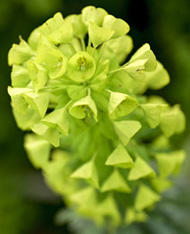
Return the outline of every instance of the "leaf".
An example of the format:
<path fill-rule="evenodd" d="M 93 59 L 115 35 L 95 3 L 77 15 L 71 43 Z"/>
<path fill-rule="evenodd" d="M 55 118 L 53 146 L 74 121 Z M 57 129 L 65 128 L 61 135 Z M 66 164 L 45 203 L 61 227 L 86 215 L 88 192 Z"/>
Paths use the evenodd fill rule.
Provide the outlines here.
<path fill-rule="evenodd" d="M 149 103 L 145 104 L 142 104 L 141 107 L 143 110 L 147 121 L 151 128 L 153 128 L 157 127 L 160 123 L 160 117 L 162 112 L 167 106 L 167 104 L 160 104 Z"/>
<path fill-rule="evenodd" d="M 67 136 L 68 134 L 69 127 L 68 124 L 68 115 L 67 110 L 65 107 L 53 111 L 40 121 L 43 121 L 41 122 L 52 128 L 56 128 L 63 134 Z"/>
<path fill-rule="evenodd" d="M 168 84 L 169 84 L 170 80 L 169 74 L 168 73 L 166 69 L 164 69 L 163 65 L 159 62 L 157 62 L 158 64 L 156 68 L 157 69 L 151 72 L 147 72 L 146 75 L 146 80 L 147 84 L 150 89 L 157 90 L 162 88 Z"/>
<path fill-rule="evenodd" d="M 153 52 L 150 48 L 150 45 L 147 43 L 145 44 L 140 48 L 136 51 L 136 52 L 131 58 L 129 62 L 130 63 L 135 61 L 142 60 L 146 59 L 147 60 L 145 64 L 145 71 L 154 71 L 156 69 L 157 65 L 157 61 L 155 56 Z"/>
<path fill-rule="evenodd" d="M 74 35 L 79 38 L 85 38 L 85 36 L 87 32 L 87 28 L 82 19 L 82 15 L 76 15 L 72 14 L 74 15 L 70 15 L 65 18 L 65 20 L 70 22 L 72 24 L 73 30 Z"/>
<path fill-rule="evenodd" d="M 13 108 L 14 110 L 15 108 L 15 111 L 21 114 L 25 114 L 27 110 L 28 106 L 28 104 L 24 98 L 22 94 L 18 95 L 11 96 L 11 104 Z"/>
<path fill-rule="evenodd" d="M 69 59 L 67 67 L 67 73 L 70 79 L 71 79 L 77 82 L 83 82 L 92 78 L 96 69 L 96 66 L 95 61 L 91 55 L 84 51 L 79 51 Z"/>
<path fill-rule="evenodd" d="M 43 173 L 46 181 L 49 186 L 56 192 L 62 195 L 63 194 L 68 194 L 68 193 L 71 188 L 72 191 L 72 188 L 67 186 L 68 180 L 70 173 L 70 169 L 67 165 L 68 162 L 71 156 L 69 153 L 62 150 L 58 150 L 58 148 L 56 151 L 55 149 L 51 155 L 51 161 L 44 166 L 43 169 Z"/>
<path fill-rule="evenodd" d="M 169 153 L 159 153 L 155 156 L 158 163 L 159 174 L 161 178 L 167 178 L 168 176 L 172 174 L 176 174 L 178 173 L 181 166 L 185 158 L 185 153 L 182 149 L 181 151 L 176 151 Z"/>
<path fill-rule="evenodd" d="M 179 108 L 178 105 L 175 106 L 171 108 L 167 108 L 164 112 L 161 113 L 161 120 L 160 125 L 161 129 L 167 137 L 169 137 L 173 135 L 175 133 L 179 133 L 184 130 L 185 126 L 185 117 L 183 113 Z"/>
<path fill-rule="evenodd" d="M 143 81 L 145 80 L 145 76 L 144 72 L 145 68 L 145 63 L 148 61 L 145 59 L 140 59 L 135 61 L 130 63 L 130 62 L 125 66 L 124 67 L 124 71 L 126 71 L 129 76 L 133 79 Z"/>
<path fill-rule="evenodd" d="M 111 29 L 115 31 L 112 37 L 112 38 L 116 38 L 122 36 L 123 36 L 129 32 L 130 28 L 128 24 L 123 20 L 122 19 L 118 19 L 111 15 L 106 15 L 104 19 L 103 26 L 105 28 Z"/>
<path fill-rule="evenodd" d="M 13 108 L 13 113 L 16 120 L 16 122 L 19 128 L 23 130 L 30 130 L 32 126 L 36 123 L 40 121 L 41 117 L 40 117 L 38 112 L 30 107 L 29 106 L 24 114 L 22 114 L 18 112 Z"/>
<path fill-rule="evenodd" d="M 99 203 L 97 207 L 98 213 L 101 216 L 109 216 L 113 218 L 112 221 L 112 222 L 114 225 L 118 225 L 121 220 L 120 213 L 119 215 L 118 209 L 115 202 L 113 197 L 109 195 L 100 203 Z"/>
<path fill-rule="evenodd" d="M 115 169 L 105 182 L 103 184 L 101 191 L 103 192 L 112 191 L 112 190 L 125 193 L 131 193 L 131 189 L 125 180 L 122 176 L 117 169 Z"/>
<path fill-rule="evenodd" d="M 88 27 L 89 33 L 89 39 L 91 43 L 92 41 L 93 46 L 96 47 L 97 47 L 103 43 L 107 41 L 111 38 L 114 33 L 114 31 L 110 29 L 106 28 L 100 27 L 97 25 L 91 22 L 89 22 L 89 29 Z"/>
<path fill-rule="evenodd" d="M 135 208 L 140 211 L 153 205 L 157 202 L 160 201 L 160 195 L 159 195 L 148 187 L 144 185 L 141 185 L 137 194 L 135 201 Z"/>
<path fill-rule="evenodd" d="M 117 92 L 111 92 L 109 102 L 108 111 L 109 109 L 109 114 L 112 119 L 116 119 L 116 118 L 125 116 L 129 114 L 135 110 L 137 108 L 138 104 L 137 100 L 133 97 L 129 96 L 129 95 Z"/>
<path fill-rule="evenodd" d="M 135 121 L 131 120 L 129 120 L 125 121 L 113 122 L 116 133 L 121 141 L 124 145 L 127 145 L 130 139 L 140 130 L 141 126 L 140 122 L 133 120 Z"/>
<path fill-rule="evenodd" d="M 47 34 L 47 39 L 57 45 L 57 44 L 66 43 L 70 43 L 73 37 L 73 28 L 71 22 L 67 21 L 64 21 L 60 26 L 60 27 L 52 32 L 48 35 Z"/>
<path fill-rule="evenodd" d="M 69 85 L 67 88 L 67 92 L 69 96 L 72 100 L 76 101 L 80 99 L 85 97 L 87 94 L 87 88 L 83 87 L 84 86 L 73 85 Z"/>
<path fill-rule="evenodd" d="M 38 43 L 40 36 L 40 27 L 39 27 L 35 29 L 34 29 L 30 35 L 28 39 L 28 43 L 31 48 L 35 51 L 37 50 Z"/>
<path fill-rule="evenodd" d="M 107 80 L 107 76 L 109 69 L 109 60 L 107 60 L 109 59 L 105 60 L 98 65 L 100 66 L 98 66 L 94 76 L 93 79 L 92 79 L 89 87 L 93 90 L 98 91 L 96 92 L 101 92 L 105 89 Z"/>
<path fill-rule="evenodd" d="M 171 181 L 160 178 L 155 178 L 151 180 L 151 183 L 154 189 L 159 193 L 161 193 L 168 189 L 172 186 L 172 182 Z"/>
<path fill-rule="evenodd" d="M 131 37 L 127 35 L 114 39 L 111 39 L 105 43 L 104 49 L 101 56 L 102 60 L 107 59 L 117 58 L 117 59 L 120 64 L 125 61 L 125 60 L 127 56 L 132 50 L 133 46 L 133 42 Z"/>
<path fill-rule="evenodd" d="M 43 87 L 44 87 L 48 80 L 49 79 L 47 69 L 46 71 L 45 67 L 39 64 L 38 64 L 31 60 L 30 59 L 27 63 L 27 67 L 30 79 L 32 80 L 32 83 L 35 91 L 37 92 Z"/>
<path fill-rule="evenodd" d="M 156 176 L 155 172 L 142 158 L 138 156 L 136 160 L 133 168 L 131 169 L 129 173 L 128 180 L 133 181 L 133 180 L 137 180 L 145 177 L 154 177 Z"/>
<path fill-rule="evenodd" d="M 41 36 L 39 40 L 36 59 L 35 58 L 36 63 L 43 64 L 45 63 L 47 69 L 50 77 L 52 79 L 58 78 L 64 75 L 66 71 L 67 63 L 67 59 L 59 49 L 50 42 L 43 36 Z"/>
<path fill-rule="evenodd" d="M 76 178 L 88 180 L 91 184 L 97 188 L 99 188 L 98 176 L 97 171 L 95 166 L 94 161 L 90 161 L 84 164 L 75 171 L 72 173 L 71 178 Z"/>
<path fill-rule="evenodd" d="M 128 208 L 126 213 L 125 220 L 125 221 L 128 225 L 136 221 L 141 222 L 142 222 L 146 221 L 147 217 L 146 213 L 142 211 L 136 211 L 134 208 L 130 207 L 132 208 Z"/>
<path fill-rule="evenodd" d="M 120 144 L 119 144 L 115 150 L 111 153 L 107 159 L 105 164 L 107 165 L 119 167 L 124 168 L 129 168 L 133 167 L 134 163 L 133 160 L 129 154 L 124 147 Z"/>
<path fill-rule="evenodd" d="M 104 9 L 100 8 L 96 8 L 93 6 L 88 6 L 82 9 L 82 18 L 85 24 L 88 25 L 89 25 L 89 22 L 92 22 L 98 25 L 99 26 L 101 26 L 103 22 L 105 16 L 108 14 Z"/>
<path fill-rule="evenodd" d="M 48 20 L 42 25 L 40 29 L 41 33 L 45 35 L 49 41 L 50 41 L 55 44 L 68 43 L 72 40 L 73 36 L 73 29 L 71 23 L 68 21 L 64 21 L 63 17 L 62 17 L 61 13 L 56 13 L 53 18 L 52 18 Z"/>
<path fill-rule="evenodd" d="M 34 132 L 38 135 L 42 136 L 43 137 L 51 144 L 55 147 L 58 147 L 60 143 L 59 142 L 60 138 L 59 133 L 55 128 L 51 128 L 42 123 L 37 123 L 39 124 L 36 124 L 31 128 L 33 132 Z"/>
<path fill-rule="evenodd" d="M 41 117 L 45 117 L 44 116 L 48 108 L 49 102 L 49 93 L 43 93 L 27 92 L 29 93 L 24 93 L 23 95 L 27 103 L 34 109 L 38 111 Z"/>
<path fill-rule="evenodd" d="M 97 110 L 96 105 L 92 98 L 89 95 L 85 97 L 76 102 L 70 107 L 69 112 L 72 116 L 78 119 L 84 119 L 86 117 L 91 117 L 91 112 L 96 122 L 97 120 Z"/>
<path fill-rule="evenodd" d="M 21 114 L 24 114 L 26 111 L 28 107 L 28 105 L 26 101 L 23 96 L 24 93 L 27 92 L 31 92 L 31 89 L 27 88 L 16 88 L 8 87 L 8 92 L 11 97 L 12 105 L 12 106 L 15 110 L 17 112 Z"/>
<path fill-rule="evenodd" d="M 88 186 L 88 187 L 85 188 L 81 190 L 77 191 L 77 193 L 73 194 L 72 194 L 70 198 L 72 202 L 77 204 L 87 206 L 85 207 L 92 206 L 94 204 L 96 204 L 97 198 L 96 199 L 96 194 L 94 188 Z"/>
<path fill-rule="evenodd" d="M 11 74 L 11 83 L 13 87 L 25 87 L 29 84 L 30 80 L 28 72 L 26 68 L 22 66 L 17 65 L 13 65 L 13 66 Z"/>
<path fill-rule="evenodd" d="M 184 131 L 186 126 L 186 119 L 184 114 L 183 111 L 178 108 L 178 106 L 176 106 L 177 112 L 177 117 L 176 115 L 177 121 L 177 126 L 175 130 L 175 133 L 180 133 Z"/>
<path fill-rule="evenodd" d="M 19 45 L 15 44 L 14 43 L 12 47 L 9 51 L 8 56 L 8 62 L 9 66 L 11 66 L 15 64 L 18 65 L 22 64 L 29 59 L 34 56 L 34 54 L 32 50 L 28 44 L 20 37 L 20 43 Z"/>
<path fill-rule="evenodd" d="M 25 138 L 24 146 L 27 152 L 29 158 L 32 163 L 37 169 L 42 168 L 48 163 L 50 155 L 50 151 L 51 147 L 48 141 L 45 140 L 38 137 L 38 136 L 30 134 L 27 134 Z"/>

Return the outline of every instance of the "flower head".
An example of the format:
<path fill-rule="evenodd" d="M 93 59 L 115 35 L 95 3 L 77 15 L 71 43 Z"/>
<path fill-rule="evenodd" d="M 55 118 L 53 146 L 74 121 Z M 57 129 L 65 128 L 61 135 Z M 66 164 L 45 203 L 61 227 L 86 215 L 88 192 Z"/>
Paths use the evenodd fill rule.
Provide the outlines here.
<path fill-rule="evenodd" d="M 182 150 L 174 151 L 169 141 L 170 136 L 183 131 L 185 126 L 185 117 L 178 105 L 172 107 L 162 98 L 155 96 L 145 96 L 146 89 L 160 89 L 169 83 L 169 75 L 160 62 L 156 58 L 149 45 L 145 44 L 127 61 L 127 57 L 133 47 L 132 39 L 127 34 L 130 28 L 126 22 L 111 15 L 101 8 L 91 6 L 83 8 L 81 15 L 72 15 L 65 18 L 59 13 L 32 32 L 27 42 L 20 38 L 20 44 L 11 46 L 7 60 L 12 67 L 11 79 L 12 85 L 8 90 L 11 97 L 14 116 L 19 127 L 24 130 L 34 132 L 26 136 L 25 147 L 32 162 L 36 168 L 42 168 L 48 184 L 58 193 L 64 196 L 65 201 L 78 212 L 93 219 L 97 222 L 103 224 L 107 216 L 115 226 L 124 221 L 128 224 L 135 221 L 142 221 L 146 219 L 146 209 L 160 200 L 160 193 L 172 185 L 167 177 L 176 173 L 184 159 L 184 154 Z"/>

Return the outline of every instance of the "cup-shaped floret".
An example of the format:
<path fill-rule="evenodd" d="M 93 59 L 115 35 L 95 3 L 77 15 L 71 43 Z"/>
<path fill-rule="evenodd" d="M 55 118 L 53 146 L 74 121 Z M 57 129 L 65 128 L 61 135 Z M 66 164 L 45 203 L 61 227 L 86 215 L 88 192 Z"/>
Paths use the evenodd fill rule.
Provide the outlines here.
<path fill-rule="evenodd" d="M 90 21 L 91 22 L 92 22 L 100 26 L 102 26 L 103 21 L 105 16 L 108 14 L 104 9 L 100 8 L 96 8 L 93 6 L 88 6 L 84 8 L 83 7 L 82 13 L 82 17 L 85 24 L 88 25 Z"/>
<path fill-rule="evenodd" d="M 97 121 L 97 110 L 96 105 L 92 98 L 89 95 L 84 98 L 81 99 L 73 104 L 73 106 L 69 109 L 69 113 L 74 117 L 78 119 L 84 119 L 86 116 L 91 117 L 91 113 L 96 121 Z"/>
<path fill-rule="evenodd" d="M 92 78 L 96 69 L 96 65 L 94 60 L 92 56 L 90 56 L 87 52 L 81 51 L 78 52 L 72 56 L 68 62 L 67 69 L 68 76 L 73 80 L 77 82 L 83 82 Z"/>
<path fill-rule="evenodd" d="M 133 97 L 130 96 L 126 94 L 115 92 L 111 92 L 110 98 L 109 100 L 109 104 L 108 109 L 109 107 L 109 114 L 112 119 L 116 119 L 116 118 L 124 116 L 129 114 L 135 110 L 137 108 L 138 104 L 137 100 Z"/>

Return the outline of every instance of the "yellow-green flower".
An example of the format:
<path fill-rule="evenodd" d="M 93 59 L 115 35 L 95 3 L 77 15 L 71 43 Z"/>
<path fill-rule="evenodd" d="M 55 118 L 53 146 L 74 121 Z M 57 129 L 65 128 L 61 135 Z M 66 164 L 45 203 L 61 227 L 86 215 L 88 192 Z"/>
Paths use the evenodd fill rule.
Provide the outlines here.
<path fill-rule="evenodd" d="M 185 155 L 182 150 L 174 151 L 170 141 L 171 136 L 184 130 L 185 126 L 185 117 L 178 104 L 172 107 L 162 98 L 155 96 L 146 96 L 146 89 L 160 89 L 169 83 L 169 75 L 162 65 L 157 60 L 149 45 L 145 43 L 130 59 L 126 59 L 133 47 L 132 39 L 127 34 L 130 28 L 126 22 L 107 13 L 104 9 L 88 6 L 83 9 L 81 14 L 69 16 L 64 19 L 60 13 L 55 14 L 54 16 L 32 32 L 27 42 L 20 38 L 20 44 L 11 46 L 8 56 L 8 63 L 12 67 L 11 80 L 12 84 L 8 89 L 15 118 L 18 126 L 23 130 L 32 131 L 25 138 L 25 147 L 31 161 L 36 168 L 41 168 L 50 187 L 64 198 L 65 202 L 77 212 L 94 220 L 103 226 L 108 217 L 114 227 L 122 223 L 129 224 L 135 221 L 143 221 L 147 218 L 146 210 L 161 199 L 161 193 L 172 185 L 168 177 L 177 173 L 184 159 Z"/>

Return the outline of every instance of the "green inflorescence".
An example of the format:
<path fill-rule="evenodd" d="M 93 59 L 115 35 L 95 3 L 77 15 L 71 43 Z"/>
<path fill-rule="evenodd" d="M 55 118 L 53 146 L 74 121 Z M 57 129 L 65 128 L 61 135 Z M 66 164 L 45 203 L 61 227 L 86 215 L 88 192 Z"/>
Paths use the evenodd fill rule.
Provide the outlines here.
<path fill-rule="evenodd" d="M 171 186 L 170 176 L 178 173 L 185 156 L 183 149 L 176 151 L 172 146 L 170 139 L 172 135 L 183 132 L 185 125 L 185 116 L 178 105 L 171 106 L 162 98 L 158 96 L 145 96 L 147 89 L 159 90 L 169 83 L 169 75 L 160 62 L 158 62 L 149 45 L 145 44 L 127 61 L 127 57 L 133 48 L 132 38 L 128 36 L 129 26 L 126 22 L 111 15 L 102 9 L 89 6 L 83 9 L 81 15 L 71 15 L 63 19 L 60 12 L 32 32 L 27 42 L 20 38 L 20 45 L 14 44 L 8 53 L 8 62 L 12 69 L 11 77 L 12 85 L 8 90 L 12 103 L 13 113 L 19 128 L 33 132 L 26 135 L 24 144 L 30 160 L 36 168 L 42 169 L 45 178 L 50 187 L 64 198 L 65 202 L 77 212 L 93 220 L 102 225 L 108 222 L 112 225 L 116 226 L 122 223 L 129 224 L 135 221 L 144 221 L 147 217 L 147 211 L 157 202 L 161 199 L 160 194 Z"/>

